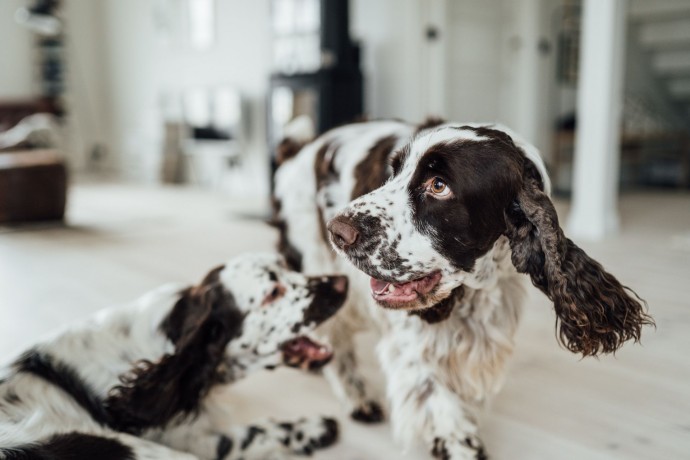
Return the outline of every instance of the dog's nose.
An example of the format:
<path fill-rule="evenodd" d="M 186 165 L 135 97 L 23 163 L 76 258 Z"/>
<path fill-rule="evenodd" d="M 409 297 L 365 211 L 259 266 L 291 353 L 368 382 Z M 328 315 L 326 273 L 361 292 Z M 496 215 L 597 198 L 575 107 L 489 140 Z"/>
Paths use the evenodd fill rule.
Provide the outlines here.
<path fill-rule="evenodd" d="M 328 231 L 331 233 L 333 242 L 341 249 L 346 249 L 351 246 L 357 241 L 359 234 L 356 228 L 344 217 L 338 216 L 329 222 L 328 227 Z"/>

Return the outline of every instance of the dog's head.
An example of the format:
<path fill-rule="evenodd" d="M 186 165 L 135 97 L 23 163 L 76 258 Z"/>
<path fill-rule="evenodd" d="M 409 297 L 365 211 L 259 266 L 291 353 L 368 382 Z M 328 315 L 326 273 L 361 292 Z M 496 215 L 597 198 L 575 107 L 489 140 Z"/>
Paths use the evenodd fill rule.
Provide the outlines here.
<path fill-rule="evenodd" d="M 332 353 L 328 346 L 318 343 L 311 333 L 320 324 L 334 315 L 344 303 L 347 294 L 348 282 L 345 276 L 330 276 L 308 277 L 287 268 L 285 261 L 277 254 L 255 254 L 236 258 L 211 272 L 203 282 L 213 287 L 226 301 L 232 301 L 243 316 L 241 330 L 229 344 L 227 354 L 234 360 L 242 360 L 251 366 L 272 367 L 283 364 L 293 367 L 314 369 L 322 367 L 330 360 Z"/>
<path fill-rule="evenodd" d="M 340 276 L 310 278 L 288 269 L 280 256 L 272 254 L 252 254 L 238 257 L 209 272 L 200 284 L 182 291 L 175 305 L 160 326 L 161 330 L 174 345 L 175 351 L 162 357 L 158 362 L 141 361 L 122 378 L 122 384 L 114 388 L 105 403 L 113 426 L 120 430 L 137 433 L 146 428 L 165 425 L 177 415 L 193 413 L 213 384 L 235 380 L 254 370 L 285 365 L 307 369 L 317 369 L 328 363 L 332 356 L 330 348 L 311 337 L 312 330 L 335 314 L 345 301 L 348 285 L 346 277 Z"/>
<path fill-rule="evenodd" d="M 626 339 L 639 339 L 641 326 L 651 322 L 639 301 L 628 294 L 618 281 L 563 235 L 554 207 L 545 190 L 546 175 L 539 157 L 520 148 L 506 132 L 484 127 L 445 126 L 422 132 L 392 157 L 393 175 L 382 187 L 355 200 L 329 223 L 330 238 L 335 248 L 371 278 L 372 297 L 382 306 L 395 309 L 424 310 L 439 304 L 466 285 L 476 288 L 482 285 L 498 267 L 501 245 L 510 245 L 512 261 L 518 271 L 529 274 L 534 284 L 553 301 L 561 324 L 560 339 L 571 350 L 585 355 L 615 351 Z"/>
<path fill-rule="evenodd" d="M 183 347 L 198 334 L 204 334 L 205 323 L 214 323 L 214 316 L 224 315 L 222 323 L 228 326 L 225 354 L 232 367 L 237 367 L 246 372 L 258 368 L 271 368 L 284 364 L 289 366 L 314 369 L 322 367 L 330 360 L 332 353 L 328 346 L 319 343 L 311 334 L 315 327 L 335 314 L 343 304 L 347 293 L 347 279 L 342 276 L 307 277 L 300 273 L 289 270 L 281 257 L 275 254 L 251 254 L 238 257 L 210 271 L 199 285 L 184 292 L 164 327 L 178 348 Z M 176 309 L 180 318 L 175 321 Z"/>

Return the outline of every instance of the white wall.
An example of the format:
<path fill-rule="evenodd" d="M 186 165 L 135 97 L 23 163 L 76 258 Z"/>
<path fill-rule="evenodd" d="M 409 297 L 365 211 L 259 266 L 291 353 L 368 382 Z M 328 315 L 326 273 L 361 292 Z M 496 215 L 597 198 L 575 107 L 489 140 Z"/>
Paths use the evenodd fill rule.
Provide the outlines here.
<path fill-rule="evenodd" d="M 550 87 L 549 83 L 555 79 L 550 65 L 553 54 L 553 47 L 550 54 L 542 54 L 539 50 L 539 41 L 547 36 L 551 18 L 550 9 L 554 0 L 504 0 L 502 7 L 502 50 L 500 61 L 501 68 L 499 120 L 520 133 L 546 154 L 551 132 L 549 119 Z"/>
<path fill-rule="evenodd" d="M 422 36 L 424 25 L 420 21 L 423 7 L 419 0 L 350 0 L 351 36 L 362 43 L 362 67 L 365 79 L 365 110 L 370 117 L 377 118 L 393 117 L 413 121 L 422 120 L 425 116 L 422 88 L 422 71 L 420 63 L 422 59 Z"/>
<path fill-rule="evenodd" d="M 448 42 L 448 115 L 450 119 L 458 121 L 482 121 L 493 122 L 499 120 L 501 112 L 500 101 L 501 70 L 504 18 L 502 12 L 503 0 L 449 0 L 448 13 L 445 36 Z"/>
<path fill-rule="evenodd" d="M 182 0 L 101 0 L 69 0 L 70 4 L 92 7 L 70 13 L 73 37 L 79 36 L 79 64 L 85 83 L 72 86 L 84 90 L 79 105 L 81 114 L 92 114 L 81 123 L 85 144 L 104 138 L 110 148 L 108 166 L 125 171 L 127 176 L 152 181 L 158 177 L 161 148 L 163 117 L 161 99 L 164 92 L 177 92 L 191 87 L 225 85 L 236 86 L 249 100 L 251 123 L 248 156 L 252 159 L 249 173 L 264 174 L 266 165 L 265 107 L 271 59 L 268 0 L 218 0 L 217 5 L 217 42 L 212 49 L 199 52 L 180 40 L 164 43 L 155 31 L 156 5 L 179 5 Z M 433 0 L 445 3 L 446 22 L 439 25 L 447 60 L 436 66 L 428 66 L 429 58 L 424 35 L 430 0 L 351 0 L 351 34 L 363 44 L 362 66 L 365 76 L 365 110 L 371 117 L 393 117 L 416 121 L 429 116 L 428 85 L 435 72 L 445 72 L 446 117 L 460 121 L 502 121 L 516 128 L 542 148 L 549 122 L 543 114 L 541 84 L 534 80 L 549 63 L 536 55 L 537 38 L 550 16 L 539 9 L 547 0 Z M 530 7 L 529 12 L 522 11 L 523 4 Z"/>
<path fill-rule="evenodd" d="M 154 12 L 157 2 L 136 0 L 105 0 L 102 13 L 103 23 L 102 39 L 105 44 L 106 103 L 105 120 L 111 153 L 110 164 L 124 171 L 127 176 L 148 181 L 155 181 L 159 175 L 163 123 L 162 98 L 165 93 L 176 93 L 193 87 L 231 86 L 241 91 L 248 99 L 251 120 L 250 137 L 247 153 L 249 173 L 267 177 L 267 148 L 265 144 L 265 96 L 270 66 L 269 15 L 269 0 L 223 0 L 217 2 L 216 44 L 208 50 L 194 50 L 185 40 L 178 37 L 167 43 L 156 32 Z"/>
<path fill-rule="evenodd" d="M 63 3 L 62 14 L 64 18 L 67 32 L 65 36 L 66 60 L 65 66 L 67 91 L 66 95 L 68 140 L 66 152 L 71 168 L 78 171 L 85 169 L 95 146 L 107 143 L 105 119 L 106 110 L 105 95 L 106 90 L 103 52 L 105 48 L 102 37 L 102 2 L 89 0 L 68 0 Z"/>
<path fill-rule="evenodd" d="M 552 77 L 553 53 L 544 56 L 538 52 L 539 38 L 548 35 L 554 2 L 550 0 L 376 0 L 351 0 L 352 34 L 363 42 L 363 67 L 366 79 L 366 110 L 371 117 L 395 117 L 416 121 L 431 115 L 441 115 L 450 120 L 501 122 L 511 126 L 547 153 L 551 134 L 551 109 L 547 101 L 552 97 L 547 80 Z M 445 19 L 436 24 L 440 30 L 439 44 L 446 56 L 429 66 L 429 46 L 425 44 L 426 19 L 434 8 L 446 12 Z M 428 84 L 443 81 L 444 113 L 430 113 L 428 108 L 438 104 L 425 100 L 429 97 Z M 436 78 L 435 72 L 444 72 L 444 78 Z"/>
<path fill-rule="evenodd" d="M 22 0 L 1 0 L 0 5 L 0 99 L 13 99 L 33 97 L 36 93 L 33 81 L 33 57 L 32 53 L 33 35 L 25 28 L 14 22 L 14 13 L 19 7 L 24 6 L 26 2 Z"/>
<path fill-rule="evenodd" d="M 536 145 L 547 157 L 551 133 L 551 109 L 549 102 L 552 96 L 548 82 L 553 76 L 553 45 L 550 54 L 540 54 L 538 47 L 540 39 L 549 36 L 553 9 L 557 3 L 550 0 L 449 0 L 447 21 L 448 83 L 448 110 L 449 118 L 460 121 L 473 121 L 500 122 L 509 126 Z"/>

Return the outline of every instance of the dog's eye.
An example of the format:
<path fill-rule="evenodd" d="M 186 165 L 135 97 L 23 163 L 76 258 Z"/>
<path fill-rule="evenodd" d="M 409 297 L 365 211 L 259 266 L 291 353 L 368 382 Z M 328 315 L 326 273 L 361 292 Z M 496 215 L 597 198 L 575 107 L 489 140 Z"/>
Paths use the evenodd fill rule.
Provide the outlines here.
<path fill-rule="evenodd" d="M 434 177 L 426 183 L 426 191 L 439 198 L 445 198 L 450 197 L 452 192 L 444 180 L 439 177 Z"/>
<path fill-rule="evenodd" d="M 284 287 L 278 284 L 276 284 L 266 297 L 264 299 L 261 305 L 265 305 L 274 301 L 278 299 L 284 295 L 285 291 Z"/>

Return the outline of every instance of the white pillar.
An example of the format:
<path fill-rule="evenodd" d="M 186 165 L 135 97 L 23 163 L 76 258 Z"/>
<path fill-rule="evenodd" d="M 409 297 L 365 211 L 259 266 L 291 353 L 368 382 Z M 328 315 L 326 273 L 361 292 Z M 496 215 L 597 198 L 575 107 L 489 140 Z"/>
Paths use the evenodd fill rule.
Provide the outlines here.
<path fill-rule="evenodd" d="M 575 146 L 572 210 L 569 217 L 568 230 L 573 237 L 596 240 L 617 232 L 619 224 L 617 205 L 619 177 L 620 137 L 620 121 L 622 106 L 623 74 L 627 0 L 584 0 L 583 13 L 577 107 L 577 128 Z"/>

